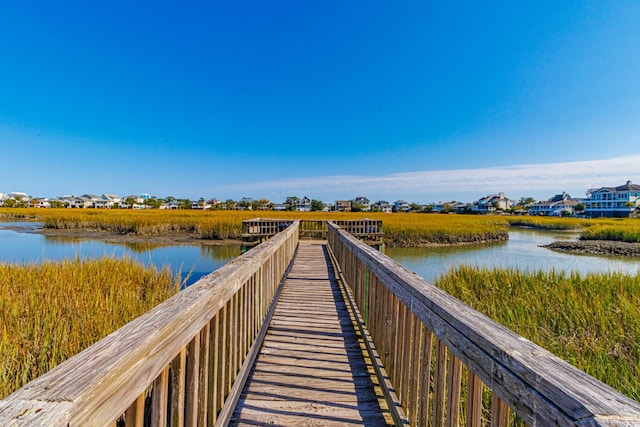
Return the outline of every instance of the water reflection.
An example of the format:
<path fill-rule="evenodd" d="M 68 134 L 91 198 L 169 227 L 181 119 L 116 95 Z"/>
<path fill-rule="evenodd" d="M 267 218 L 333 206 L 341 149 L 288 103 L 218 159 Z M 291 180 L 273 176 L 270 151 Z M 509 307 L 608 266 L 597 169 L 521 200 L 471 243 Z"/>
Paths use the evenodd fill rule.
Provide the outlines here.
<path fill-rule="evenodd" d="M 188 285 L 219 268 L 239 255 L 241 251 L 240 245 L 160 245 L 148 242 L 134 243 L 113 243 L 70 236 L 46 236 L 32 232 L 39 225 L 32 223 L 0 223 L 0 262 L 30 263 L 79 257 L 84 258 L 97 258 L 108 256 L 119 258 L 128 257 L 146 265 L 152 265 L 159 269 L 168 267 Z"/>
<path fill-rule="evenodd" d="M 540 247 L 553 241 L 577 239 L 578 233 L 541 231 L 524 229 L 512 229 L 509 233 L 509 240 L 501 243 L 450 247 L 408 248 L 386 248 L 387 255 L 428 281 L 433 282 L 440 275 L 459 265 L 467 265 L 490 268 L 496 267 L 521 269 L 525 271 L 550 270 L 558 270 L 577 271 L 583 273 L 596 272 L 619 271 L 629 274 L 638 274 L 640 267 L 640 258 L 626 257 L 579 255 L 560 252 Z"/>

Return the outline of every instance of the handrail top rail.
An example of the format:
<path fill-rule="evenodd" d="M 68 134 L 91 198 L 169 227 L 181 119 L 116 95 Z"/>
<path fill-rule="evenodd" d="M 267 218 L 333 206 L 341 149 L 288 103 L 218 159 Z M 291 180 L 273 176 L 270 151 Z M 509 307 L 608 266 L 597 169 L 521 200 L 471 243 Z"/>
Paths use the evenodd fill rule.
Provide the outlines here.
<path fill-rule="evenodd" d="M 298 221 L 293 221 L 291 226 L 258 247 L 241 255 L 155 307 L 29 383 L 0 401 L 0 420 L 7 420 L 12 425 L 82 425 L 90 421 L 92 425 L 105 425 L 110 422 L 113 413 L 123 413 L 131 401 L 130 396 L 139 396 L 161 371 L 176 355 L 230 299 L 243 283 L 281 246 L 298 231 Z"/>
<path fill-rule="evenodd" d="M 562 419 L 568 424 L 585 425 L 640 425 L 640 403 L 626 396 L 516 333 L 453 297 L 391 259 L 360 241 L 329 221 L 328 230 L 336 232 L 342 242 L 426 325 L 430 328 L 439 339 L 501 398 L 515 410 L 529 424 L 546 424 L 541 414 L 549 419 Z"/>

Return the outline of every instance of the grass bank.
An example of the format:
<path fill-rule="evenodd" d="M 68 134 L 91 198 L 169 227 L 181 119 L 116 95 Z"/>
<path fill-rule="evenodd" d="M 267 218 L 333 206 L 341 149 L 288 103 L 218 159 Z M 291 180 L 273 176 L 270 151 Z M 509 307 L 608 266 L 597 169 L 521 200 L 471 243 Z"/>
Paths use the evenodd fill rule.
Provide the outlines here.
<path fill-rule="evenodd" d="M 507 222 L 512 226 L 529 227 L 544 230 L 570 230 L 577 231 L 582 230 L 592 225 L 592 221 L 588 219 L 559 217 L 534 216 L 532 217 L 526 216 L 516 216 L 512 217 L 505 217 Z"/>
<path fill-rule="evenodd" d="M 177 211 L 153 210 L 59 209 L 15 209 L 0 209 L 0 215 L 13 219 L 36 219 L 43 222 L 45 228 L 65 230 L 96 230 L 120 234 L 153 235 L 165 235 L 175 233 L 186 233 L 205 239 L 223 240 L 241 238 L 242 221 L 257 217 L 291 219 L 339 219 L 343 220 L 368 218 L 383 220 L 384 240 L 389 246 L 420 246 L 436 244 L 458 244 L 505 240 L 509 238 L 506 222 L 502 217 L 430 214 L 388 214 L 367 212 L 353 213 L 327 212 L 220 211 L 201 211 L 181 210 Z"/>
<path fill-rule="evenodd" d="M 116 260 L 109 257 L 97 260 L 83 260 L 79 259 L 45 263 L 38 265 L 0 264 L 0 399 L 79 352 L 176 293 L 180 286 L 179 280 L 168 270 L 159 271 L 153 268 L 147 268 L 131 260 Z"/>
<path fill-rule="evenodd" d="M 617 273 L 580 275 L 576 273 L 554 272 L 529 273 L 506 269 L 489 270 L 463 266 L 444 274 L 436 281 L 436 285 L 476 309 L 630 397 L 640 401 L 640 294 L 640 276 L 629 276 Z"/>
<path fill-rule="evenodd" d="M 620 219 L 616 220 L 610 219 L 596 223 L 583 231 L 580 237 L 581 240 L 606 240 L 619 241 L 633 243 L 640 243 L 640 219 Z"/>

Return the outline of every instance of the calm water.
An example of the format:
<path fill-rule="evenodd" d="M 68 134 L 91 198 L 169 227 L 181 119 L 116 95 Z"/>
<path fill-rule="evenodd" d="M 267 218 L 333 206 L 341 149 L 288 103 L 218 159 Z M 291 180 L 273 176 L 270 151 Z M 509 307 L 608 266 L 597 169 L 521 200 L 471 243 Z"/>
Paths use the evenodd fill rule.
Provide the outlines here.
<path fill-rule="evenodd" d="M 577 255 L 553 251 L 539 246 L 559 240 L 575 240 L 579 235 L 575 233 L 542 231 L 523 229 L 512 229 L 509 233 L 509 241 L 500 243 L 452 247 L 422 248 L 386 248 L 387 255 L 428 281 L 433 283 L 440 274 L 448 272 L 452 267 L 463 264 L 482 267 L 499 267 L 516 268 L 527 271 L 538 270 L 574 270 L 583 273 L 596 272 L 619 271 L 634 275 L 640 271 L 640 258 Z"/>
<path fill-rule="evenodd" d="M 574 270 L 582 272 L 620 271 L 630 274 L 638 274 L 640 270 L 640 258 L 606 257 L 567 254 L 538 247 L 556 240 L 576 239 L 578 234 L 518 229 L 510 231 L 509 241 L 500 243 L 465 246 L 429 248 L 387 248 L 387 255 L 431 282 L 451 268 L 463 264 L 484 267 L 507 267 L 528 270 Z M 174 272 L 180 271 L 182 278 L 188 277 L 187 284 L 193 283 L 201 277 L 215 270 L 241 254 L 240 245 L 202 246 L 156 246 L 149 244 L 116 244 L 93 240 L 73 238 L 49 237 L 32 232 L 39 224 L 27 222 L 0 222 L 0 262 L 27 263 L 78 257 L 85 258 L 97 258 L 105 256 L 129 257 L 147 265 L 155 265 L 158 269 L 168 265 Z M 22 229 L 16 232 L 16 226 Z"/>
<path fill-rule="evenodd" d="M 198 279 L 222 266 L 239 255 L 241 251 L 239 245 L 191 246 L 186 245 L 174 246 L 160 246 L 149 244 L 119 244 L 107 243 L 97 240 L 81 239 L 69 237 L 50 237 L 30 232 L 40 225 L 30 222 L 0 222 L 0 262 L 29 263 L 73 258 L 77 256 L 81 258 L 98 258 L 106 256 L 112 256 L 117 258 L 128 257 L 138 261 L 145 265 L 153 265 L 158 268 L 169 266 L 173 272 L 180 272 L 182 279 L 187 278 L 187 285 L 192 284 Z M 20 227 L 17 233 L 15 227 Z"/>

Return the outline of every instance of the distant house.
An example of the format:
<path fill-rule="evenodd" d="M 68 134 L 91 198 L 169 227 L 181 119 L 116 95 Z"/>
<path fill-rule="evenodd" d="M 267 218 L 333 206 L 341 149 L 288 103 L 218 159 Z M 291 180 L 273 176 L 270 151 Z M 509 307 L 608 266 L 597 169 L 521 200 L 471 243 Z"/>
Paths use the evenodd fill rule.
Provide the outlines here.
<path fill-rule="evenodd" d="M 351 201 L 345 200 L 336 200 L 335 209 L 336 211 L 341 212 L 350 212 L 351 210 Z"/>
<path fill-rule="evenodd" d="M 116 207 L 120 207 L 121 205 L 122 200 L 119 196 L 112 194 L 103 194 L 101 199 L 105 200 L 105 207 L 110 208 Z"/>
<path fill-rule="evenodd" d="M 640 209 L 640 185 L 634 184 L 627 180 L 626 184 L 616 187 L 604 187 L 589 190 L 588 197 L 585 201 L 585 216 L 592 217 L 626 217 L 637 216 Z"/>
<path fill-rule="evenodd" d="M 561 216 L 565 214 L 573 215 L 575 212 L 575 208 L 580 202 L 571 198 L 571 196 L 565 192 L 561 193 L 546 201 L 542 201 L 531 205 L 529 208 L 529 214 L 533 216 Z"/>
<path fill-rule="evenodd" d="M 274 203 L 273 206 L 273 210 L 276 211 L 287 211 L 288 207 L 288 205 L 284 203 Z"/>
<path fill-rule="evenodd" d="M 362 208 L 360 209 L 364 212 L 367 212 L 371 210 L 371 203 L 369 199 L 363 196 L 357 196 L 353 201 L 353 205 L 358 205 Z"/>
<path fill-rule="evenodd" d="M 411 212 L 412 209 L 410 204 L 407 202 L 403 200 L 398 200 L 393 203 L 393 209 L 392 207 L 393 212 L 405 212 L 403 213 Z"/>
<path fill-rule="evenodd" d="M 311 200 L 307 197 L 305 196 L 297 201 L 295 208 L 296 211 L 306 212 L 310 212 L 311 210 Z"/>
<path fill-rule="evenodd" d="M 515 203 L 510 200 L 509 198 L 505 197 L 504 193 L 500 192 L 499 194 L 495 195 L 489 195 L 485 197 L 480 199 L 471 207 L 471 211 L 475 213 L 482 214 L 487 214 L 495 212 L 499 210 L 506 210 L 511 208 Z"/>
<path fill-rule="evenodd" d="M 372 205 L 373 209 L 379 212 L 387 213 L 391 213 L 393 209 L 392 205 L 387 201 L 381 200 L 376 202 Z"/>
<path fill-rule="evenodd" d="M 468 205 L 464 203 L 460 202 L 453 200 L 455 201 L 440 202 L 436 204 L 432 205 L 431 210 L 434 213 L 450 213 L 450 212 L 463 214 L 468 209 Z"/>

